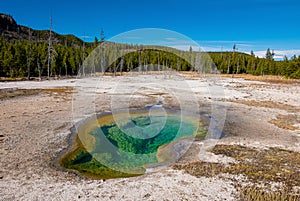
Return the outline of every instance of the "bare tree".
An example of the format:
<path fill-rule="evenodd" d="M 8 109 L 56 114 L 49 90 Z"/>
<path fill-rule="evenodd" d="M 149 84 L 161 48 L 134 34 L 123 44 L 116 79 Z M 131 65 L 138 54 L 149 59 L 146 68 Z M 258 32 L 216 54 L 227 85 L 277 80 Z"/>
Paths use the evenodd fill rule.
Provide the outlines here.
<path fill-rule="evenodd" d="M 124 59 L 123 52 L 124 54 L 124 49 L 122 48 L 121 56 L 122 54 L 121 58 L 120 65 L 120 76 L 122 76 L 122 74 L 124 63 Z"/>
<path fill-rule="evenodd" d="M 29 81 L 30 79 L 30 72 L 31 58 L 32 49 L 31 38 L 31 31 L 29 27 L 29 33 L 28 31 L 29 39 L 29 48 L 27 58 L 28 75 L 27 77 Z"/>
<path fill-rule="evenodd" d="M 158 71 L 160 71 L 160 67 L 159 54 L 159 50 L 158 53 L 158 58 L 157 56 L 158 60 L 157 58 L 158 65 L 157 63 L 158 67 Z"/>
<path fill-rule="evenodd" d="M 37 64 L 39 76 L 39 80 L 41 80 L 41 76 L 42 72 L 41 66 L 39 60 L 39 56 L 38 54 L 37 60 Z"/>
<path fill-rule="evenodd" d="M 81 75 L 85 76 L 85 68 L 84 64 L 85 56 L 85 41 L 86 37 L 84 33 L 83 39 L 82 54 L 82 70 L 83 74 Z"/>
<path fill-rule="evenodd" d="M 227 74 L 231 73 L 230 72 L 230 56 L 228 56 L 228 61 Z"/>
<path fill-rule="evenodd" d="M 240 60 L 240 56 L 238 59 L 237 67 L 236 74 L 238 74 L 239 70 Z"/>
<path fill-rule="evenodd" d="M 141 57 L 141 46 L 139 49 L 139 59 L 138 70 L 140 73 L 142 64 Z"/>
<path fill-rule="evenodd" d="M 51 13 L 50 20 L 50 28 L 49 32 L 48 47 L 48 80 L 50 76 L 50 67 L 52 59 L 51 56 L 53 55 L 51 55 L 52 39 L 52 15 Z"/>

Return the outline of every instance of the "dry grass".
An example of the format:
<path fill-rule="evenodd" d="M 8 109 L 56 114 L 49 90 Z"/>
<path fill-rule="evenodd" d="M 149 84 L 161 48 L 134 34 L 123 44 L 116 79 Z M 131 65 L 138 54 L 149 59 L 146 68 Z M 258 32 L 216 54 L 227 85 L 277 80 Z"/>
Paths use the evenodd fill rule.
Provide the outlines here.
<path fill-rule="evenodd" d="M 224 78 L 241 78 L 247 80 L 253 81 L 257 81 L 269 83 L 278 84 L 300 84 L 300 80 L 298 79 L 290 79 L 280 76 L 269 75 L 259 76 L 247 74 L 206 74 L 203 76 L 218 76 Z M 199 73 L 191 71 L 180 71 L 181 74 L 185 75 L 189 75 L 192 77 L 199 77 Z"/>
<path fill-rule="evenodd" d="M 256 101 L 238 100 L 229 100 L 227 101 L 232 102 L 246 105 L 251 106 L 260 107 L 273 108 L 283 110 L 290 112 L 300 112 L 300 108 L 290 105 L 279 103 L 278 103 L 271 101 Z"/>
<path fill-rule="evenodd" d="M 269 192 L 264 190 L 260 188 L 254 187 L 244 187 L 239 190 L 239 199 L 242 201 L 299 201 L 299 196 L 290 194 L 290 193 L 285 190 L 283 190 L 279 192 Z"/>
<path fill-rule="evenodd" d="M 283 182 L 286 186 L 290 188 L 294 186 L 300 186 L 300 153 L 284 150 L 276 148 L 272 148 L 264 150 L 258 150 L 237 145 L 230 146 L 228 145 L 219 145 L 214 148 L 213 151 L 216 154 L 220 154 L 232 157 L 240 163 L 230 165 L 230 167 L 226 168 L 228 173 L 235 174 L 242 174 L 248 177 L 251 181 L 255 182 L 259 181 L 278 182 Z"/>
<path fill-rule="evenodd" d="M 300 80 L 298 79 L 288 79 L 281 76 L 273 76 L 271 75 L 259 76 L 247 74 L 233 74 L 235 75 L 229 74 L 222 74 L 219 76 L 229 78 L 241 78 L 246 80 L 257 81 L 265 82 L 269 83 L 280 84 L 300 84 Z"/>
<path fill-rule="evenodd" d="M 288 130 L 297 130 L 298 128 L 293 125 L 298 124 L 300 124 L 300 119 L 297 118 L 297 115 L 293 114 L 284 115 L 280 114 L 276 116 L 276 119 L 273 119 L 268 122 L 272 124 L 273 124 L 280 128 Z"/>
<path fill-rule="evenodd" d="M 58 88 L 54 88 L 36 89 L 20 89 L 16 88 L 12 89 L 4 89 L 0 90 L 0 100 L 3 99 L 8 99 L 12 98 L 28 96 L 35 95 L 43 93 L 47 94 L 51 96 L 58 97 L 64 97 L 64 98 L 68 95 L 73 93 L 73 88 L 69 87 L 62 87 Z"/>
<path fill-rule="evenodd" d="M 300 153 L 274 148 L 263 150 L 258 150 L 237 145 L 218 145 L 211 151 L 216 154 L 221 154 L 235 159 L 239 163 L 226 165 L 217 163 L 212 163 L 200 161 L 184 164 L 173 165 L 175 169 L 183 169 L 188 173 L 197 177 L 205 176 L 206 177 L 210 177 L 224 173 L 228 173 L 234 175 L 245 175 L 251 183 L 254 184 L 254 187 L 248 188 L 243 188 L 239 185 L 239 181 L 234 181 L 235 185 L 239 192 L 241 200 L 295 200 L 300 199 L 300 192 L 294 192 L 293 187 L 296 186 L 300 187 Z M 283 183 L 282 189 L 272 189 L 271 183 L 274 182 Z M 266 187 L 262 190 L 258 187 L 262 184 Z"/>
<path fill-rule="evenodd" d="M 4 77 L 0 77 L 0 82 L 4 82 L 17 81 L 25 81 L 28 79 L 24 78 L 16 78 Z"/>
<path fill-rule="evenodd" d="M 47 94 L 55 98 L 62 99 L 65 101 L 70 101 L 72 100 L 72 96 L 71 96 L 74 92 L 72 87 L 61 87 L 59 88 L 47 88 L 43 89 L 43 91 L 42 92 Z"/>
<path fill-rule="evenodd" d="M 0 91 L 0 100 L 2 99 L 6 99 L 18 97 L 23 96 L 28 96 L 35 95 L 41 92 L 41 90 L 37 89 L 29 89 L 31 90 L 25 89 L 3 89 L 1 90 Z"/>
<path fill-rule="evenodd" d="M 279 84 L 300 84 L 300 79 L 289 79 L 282 76 L 278 76 L 270 75 L 259 76 L 247 74 L 205 74 L 205 76 L 218 76 L 228 78 L 241 78 L 246 80 L 257 81 Z M 24 81 L 28 79 L 24 78 L 12 78 L 0 77 L 0 82 L 15 81 Z M 199 77 L 199 73 L 198 72 L 190 71 L 179 71 L 179 73 L 185 75 L 189 75 L 193 77 Z M 155 71 L 147 71 L 146 74 L 162 74 L 166 72 L 168 71 L 159 71 L 161 72 Z M 105 75 L 106 76 L 114 76 L 114 72 L 105 72 L 104 74 L 100 73 L 97 73 L 97 76 Z M 127 75 L 140 73 L 138 72 L 122 72 L 122 75 Z M 120 76 L 120 72 L 116 72 L 115 76 Z M 38 78 L 34 77 L 32 79 L 38 80 Z M 58 79 L 65 79 L 62 77 Z M 50 78 L 52 79 L 56 79 L 58 78 Z M 48 78 L 44 78 L 42 79 L 46 79 Z"/>

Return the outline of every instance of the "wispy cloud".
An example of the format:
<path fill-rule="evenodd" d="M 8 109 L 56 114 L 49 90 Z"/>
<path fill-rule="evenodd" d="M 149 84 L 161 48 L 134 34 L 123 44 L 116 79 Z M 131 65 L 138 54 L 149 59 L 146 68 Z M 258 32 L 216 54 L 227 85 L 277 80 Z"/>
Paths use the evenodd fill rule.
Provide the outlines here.
<path fill-rule="evenodd" d="M 295 55 L 300 55 L 300 49 L 291 49 L 284 44 L 278 43 L 270 43 L 262 41 L 231 40 L 200 40 L 194 41 L 181 35 L 175 34 L 171 34 L 159 31 L 152 34 L 151 35 L 151 31 L 148 30 L 141 33 L 139 32 L 122 37 L 122 41 L 124 40 L 127 42 L 149 45 L 156 45 L 172 47 L 180 50 L 189 51 L 190 47 L 192 47 L 193 51 L 209 52 L 232 51 L 235 43 L 237 50 L 236 51 L 245 53 L 249 54 L 253 50 L 255 55 L 261 58 L 264 58 L 266 53 L 267 48 L 271 47 L 272 50 L 274 48 L 275 53 L 274 58 L 277 60 L 282 60 L 286 56 L 289 58 Z M 121 37 L 117 38 L 116 42 L 120 42 L 120 38 Z"/>
<path fill-rule="evenodd" d="M 141 39 L 141 37 L 139 36 L 126 36 L 122 38 L 126 39 Z"/>
<path fill-rule="evenodd" d="M 230 40 L 198 40 L 200 41 L 196 41 L 200 43 L 200 44 L 203 43 L 207 43 L 222 44 L 233 44 L 231 45 L 236 44 L 249 44 L 254 43 L 250 41 L 246 41 Z"/>
<path fill-rule="evenodd" d="M 173 45 L 169 47 L 172 47 L 181 50 L 188 51 L 192 46 L 193 51 L 215 52 L 220 52 L 221 50 L 226 51 L 232 51 L 229 49 L 221 49 L 220 47 L 208 46 L 198 46 L 180 45 Z M 274 59 L 277 60 L 283 60 L 286 55 L 289 59 L 290 58 L 295 55 L 300 55 L 300 49 L 295 49 L 293 50 L 274 50 L 275 56 L 274 54 Z M 265 58 L 266 52 L 266 50 L 260 50 L 258 51 L 254 51 L 254 54 L 260 58 Z M 248 54 L 251 52 L 247 50 L 242 50 L 239 52 L 243 52 Z"/>
<path fill-rule="evenodd" d="M 289 58 L 295 55 L 300 55 L 300 49 L 296 50 L 275 50 L 274 53 L 275 51 L 275 56 L 280 57 L 284 58 L 282 57 L 287 56 Z"/>
<path fill-rule="evenodd" d="M 165 38 L 166 40 L 171 41 L 176 41 L 178 39 L 176 38 Z"/>
<path fill-rule="evenodd" d="M 190 47 L 192 47 L 193 51 L 204 51 L 202 47 L 193 45 L 175 45 L 171 46 L 168 46 L 179 50 L 188 51 L 189 51 Z"/>
<path fill-rule="evenodd" d="M 290 58 L 295 55 L 300 55 L 300 49 L 297 49 L 293 50 L 274 50 L 275 56 L 274 54 L 274 59 L 280 60 L 284 59 L 284 56 L 288 56 L 286 57 Z M 260 58 L 264 58 L 266 54 L 266 53 L 265 49 L 264 51 L 256 51 L 254 52 L 256 56 L 258 56 Z"/>
<path fill-rule="evenodd" d="M 251 41 L 243 41 L 225 40 L 213 40 L 211 41 L 197 41 L 198 44 L 206 51 L 232 51 L 233 49 L 234 44 L 236 45 L 236 49 L 237 51 L 250 53 L 251 50 L 255 48 L 255 44 Z"/>
<path fill-rule="evenodd" d="M 221 41 L 223 40 L 218 41 L 214 40 L 216 41 L 197 41 L 201 48 L 201 51 L 212 52 L 228 51 L 232 51 L 233 45 L 234 44 L 236 44 L 237 50 L 237 51 L 242 52 L 249 54 L 250 54 L 251 50 L 253 50 L 255 55 L 259 57 L 260 58 L 264 58 L 266 54 L 266 50 L 268 46 L 261 43 L 257 43 L 249 41 Z M 274 59 L 277 60 L 283 60 L 286 55 L 289 59 L 290 58 L 295 55 L 300 55 L 300 49 L 274 49 L 274 54 L 275 52 Z M 172 47 L 183 50 L 189 50 L 189 46 L 185 45 L 177 45 L 173 44 Z M 192 47 L 194 51 L 198 51 L 199 47 L 193 47 L 192 45 Z"/>
<path fill-rule="evenodd" d="M 91 39 L 92 37 L 87 35 L 83 35 L 81 36 L 80 37 L 80 38 L 85 39 Z"/>
<path fill-rule="evenodd" d="M 235 45 L 245 47 L 253 47 L 253 45 L 252 44 L 242 43 L 238 43 Z"/>
<path fill-rule="evenodd" d="M 230 51 L 233 49 L 217 46 L 204 46 L 188 45 L 170 45 L 170 47 L 175 48 L 181 50 L 188 51 L 192 46 L 193 51 L 208 52 L 217 52 L 226 51 Z M 248 51 L 240 51 L 242 52 L 249 53 Z"/>

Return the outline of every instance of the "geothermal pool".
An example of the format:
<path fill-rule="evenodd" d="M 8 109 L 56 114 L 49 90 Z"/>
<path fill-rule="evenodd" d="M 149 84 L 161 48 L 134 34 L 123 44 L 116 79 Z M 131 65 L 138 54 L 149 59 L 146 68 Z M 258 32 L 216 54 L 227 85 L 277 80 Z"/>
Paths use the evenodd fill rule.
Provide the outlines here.
<path fill-rule="evenodd" d="M 88 118 L 79 123 L 76 128 L 71 129 L 73 137 L 70 146 L 60 159 L 58 163 L 63 167 L 67 169 L 88 177 L 100 179 L 104 179 L 135 176 L 144 174 L 148 167 L 171 162 L 177 159 L 187 150 L 194 138 L 204 138 L 207 131 L 208 120 L 197 115 L 169 109 L 149 107 L 150 108 L 134 109 L 129 111 L 121 111 L 110 113 L 105 113 L 98 115 L 93 118 Z M 188 141 L 189 143 L 179 143 L 182 141 Z"/>

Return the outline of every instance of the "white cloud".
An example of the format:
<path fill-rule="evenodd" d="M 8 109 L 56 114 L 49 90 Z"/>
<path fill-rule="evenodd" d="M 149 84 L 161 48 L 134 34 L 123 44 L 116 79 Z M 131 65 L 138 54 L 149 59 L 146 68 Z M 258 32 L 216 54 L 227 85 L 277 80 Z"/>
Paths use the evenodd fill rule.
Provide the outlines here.
<path fill-rule="evenodd" d="M 274 53 L 275 51 L 275 56 L 277 56 L 283 58 L 285 57 L 283 56 L 287 56 L 289 58 L 295 55 L 298 55 L 296 56 L 300 55 L 300 50 L 275 50 Z"/>
<path fill-rule="evenodd" d="M 264 51 L 254 51 L 255 56 L 258 56 L 260 58 L 264 58 L 266 53 L 265 49 Z"/>
<path fill-rule="evenodd" d="M 300 55 L 300 50 L 274 50 L 275 56 L 274 54 L 274 59 L 281 60 L 286 56 L 289 58 L 290 58 L 295 55 Z M 255 51 L 254 54 L 260 58 L 265 58 L 266 53 L 265 49 L 264 51 Z"/>

